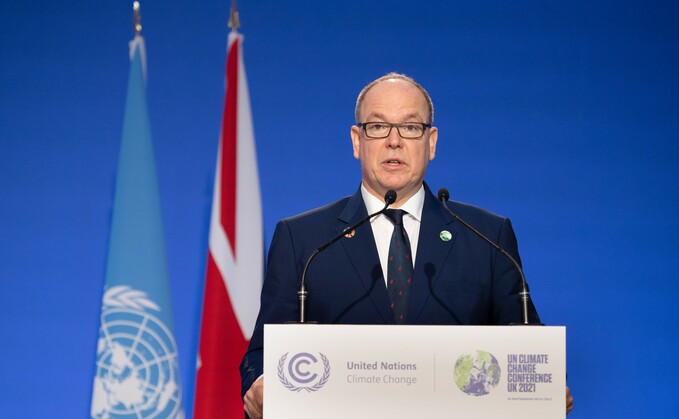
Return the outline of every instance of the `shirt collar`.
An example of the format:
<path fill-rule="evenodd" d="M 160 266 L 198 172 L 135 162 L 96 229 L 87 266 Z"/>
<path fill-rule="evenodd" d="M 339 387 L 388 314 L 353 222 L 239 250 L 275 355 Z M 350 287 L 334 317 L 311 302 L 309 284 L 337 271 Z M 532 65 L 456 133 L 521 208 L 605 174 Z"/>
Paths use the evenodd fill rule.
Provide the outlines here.
<path fill-rule="evenodd" d="M 400 209 L 404 210 L 416 220 L 421 222 L 421 218 L 424 202 L 425 194 L 423 185 L 422 184 L 418 191 L 401 206 Z M 374 196 L 369 192 L 367 190 L 363 184 L 361 184 L 361 194 L 367 210 L 368 214 L 371 214 L 380 211 L 384 206 L 384 202 L 380 199 Z"/>

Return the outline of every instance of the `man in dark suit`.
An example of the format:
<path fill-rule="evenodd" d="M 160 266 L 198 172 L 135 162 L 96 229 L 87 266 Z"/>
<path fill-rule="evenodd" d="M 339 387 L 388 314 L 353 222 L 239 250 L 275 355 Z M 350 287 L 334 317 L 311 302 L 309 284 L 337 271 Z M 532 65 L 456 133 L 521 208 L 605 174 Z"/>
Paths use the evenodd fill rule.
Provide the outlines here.
<path fill-rule="evenodd" d="M 391 72 L 369 84 L 359 95 L 356 106 L 356 124 L 350 129 L 354 155 L 361 162 L 362 184 L 355 194 L 329 205 L 279 222 L 271 244 L 259 315 L 250 344 L 241 365 L 242 386 L 246 413 L 253 419 L 261 417 L 263 397 L 263 324 L 280 323 L 298 319 L 297 289 L 305 263 L 315 249 L 367 215 L 383 208 L 385 192 L 391 189 L 397 192 L 397 201 L 390 207 L 403 210 L 395 221 L 382 214 L 355 230 L 346 232 L 346 237 L 317 256 L 307 272 L 308 305 L 306 318 L 320 323 L 363 324 L 495 325 L 521 322 L 520 276 L 510 262 L 454 219 L 432 193 L 424 182 L 427 165 L 435 156 L 438 131 L 433 125 L 433 105 L 429 94 L 411 78 Z M 509 220 L 473 206 L 450 202 L 451 209 L 518 259 L 517 242 Z M 530 322 L 540 322 L 534 306 L 529 303 Z M 392 252 L 402 245 L 406 246 L 405 257 Z M 395 268 L 393 257 L 402 260 Z"/>

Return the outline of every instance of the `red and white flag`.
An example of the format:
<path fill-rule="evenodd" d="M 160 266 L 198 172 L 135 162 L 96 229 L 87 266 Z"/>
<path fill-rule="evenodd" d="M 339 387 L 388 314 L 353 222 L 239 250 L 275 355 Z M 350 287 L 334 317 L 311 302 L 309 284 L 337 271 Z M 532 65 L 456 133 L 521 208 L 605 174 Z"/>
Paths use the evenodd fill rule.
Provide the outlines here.
<path fill-rule="evenodd" d="M 240 397 L 240 383 L 239 366 L 250 339 L 259 309 L 259 297 L 263 278 L 264 256 L 261 200 L 255 146 L 246 76 L 242 56 L 242 35 L 233 30 L 228 37 L 226 72 L 226 90 L 214 188 L 209 237 L 209 250 L 199 347 L 194 409 L 194 418 L 232 418 L 243 417 L 243 403 Z"/>

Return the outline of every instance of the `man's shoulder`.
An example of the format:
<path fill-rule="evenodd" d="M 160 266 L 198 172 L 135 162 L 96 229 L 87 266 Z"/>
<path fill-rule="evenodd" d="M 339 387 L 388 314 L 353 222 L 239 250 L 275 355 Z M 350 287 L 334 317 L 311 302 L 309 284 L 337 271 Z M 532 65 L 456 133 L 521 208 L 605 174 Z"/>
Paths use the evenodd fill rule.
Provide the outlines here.
<path fill-rule="evenodd" d="M 507 220 L 507 217 L 500 215 L 489 210 L 475 205 L 452 200 L 448 202 L 448 207 L 455 213 L 463 219 L 471 223 L 482 223 L 501 224 Z"/>
<path fill-rule="evenodd" d="M 312 248 L 316 248 L 325 241 L 335 236 L 340 228 L 347 223 L 346 214 L 352 211 L 347 209 L 356 203 L 352 201 L 352 195 L 325 205 L 281 220 L 277 223 L 276 230 L 274 234 L 274 240 L 278 237 L 286 237 L 295 242 L 297 250 L 303 253 Z"/>
<path fill-rule="evenodd" d="M 312 224 L 319 221 L 324 221 L 330 219 L 335 219 L 339 217 L 346 208 L 349 202 L 354 197 L 350 195 L 325 205 L 304 212 L 290 217 L 284 218 L 282 222 L 295 225 L 304 224 Z"/>
<path fill-rule="evenodd" d="M 487 237 L 496 242 L 502 237 L 514 237 L 514 232 L 510 221 L 507 217 L 500 215 L 478 206 L 456 201 L 448 201 L 447 205 L 453 213 L 457 215 L 462 220 Z M 472 231 L 464 227 L 459 223 L 449 214 L 449 220 L 455 224 L 460 226 L 456 228 L 459 234 L 466 236 L 473 235 Z M 440 207 L 441 211 L 445 211 L 445 208 Z M 514 242 L 513 246 L 516 246 Z"/>
<path fill-rule="evenodd" d="M 464 220 L 473 223 L 482 223 L 501 224 L 508 218 L 490 211 L 482 207 L 459 201 L 452 200 L 448 200 L 446 204 L 449 209 Z M 435 194 L 432 192 L 427 183 L 424 184 L 425 192 L 425 204 L 424 211 L 429 212 L 433 211 L 436 213 L 447 214 L 447 211 L 443 208 L 442 204 Z"/>

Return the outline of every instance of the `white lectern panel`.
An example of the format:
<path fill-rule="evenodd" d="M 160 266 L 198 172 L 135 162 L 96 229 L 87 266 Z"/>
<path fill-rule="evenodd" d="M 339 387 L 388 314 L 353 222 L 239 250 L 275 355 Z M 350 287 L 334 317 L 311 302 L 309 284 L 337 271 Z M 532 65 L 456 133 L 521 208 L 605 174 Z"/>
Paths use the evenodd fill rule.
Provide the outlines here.
<path fill-rule="evenodd" d="M 449 418 L 454 417 L 544 419 L 565 417 L 565 327 L 527 326 L 388 326 L 366 325 L 265 325 L 265 375 L 264 414 L 266 419 L 371 418 Z"/>

